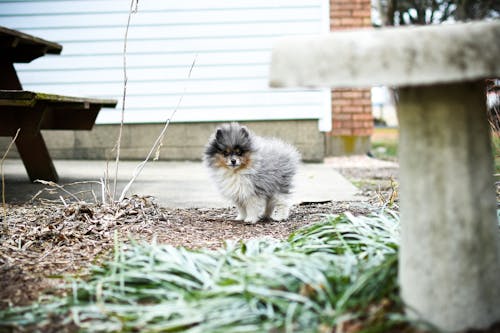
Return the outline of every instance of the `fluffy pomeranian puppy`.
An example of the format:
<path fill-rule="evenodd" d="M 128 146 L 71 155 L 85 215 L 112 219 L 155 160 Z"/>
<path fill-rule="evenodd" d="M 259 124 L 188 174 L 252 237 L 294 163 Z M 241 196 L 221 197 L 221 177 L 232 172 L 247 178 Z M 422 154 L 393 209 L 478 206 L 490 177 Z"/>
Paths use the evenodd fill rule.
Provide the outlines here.
<path fill-rule="evenodd" d="M 271 218 L 278 221 L 288 218 L 291 204 L 290 199 L 293 187 L 293 182 L 300 160 L 300 155 L 295 147 L 275 138 L 264 138 L 256 135 L 246 128 L 237 123 L 223 124 L 217 129 L 208 142 L 204 154 L 204 162 L 222 195 L 234 203 L 238 210 L 237 220 L 242 220 L 248 223 L 255 223 L 262 218 Z"/>

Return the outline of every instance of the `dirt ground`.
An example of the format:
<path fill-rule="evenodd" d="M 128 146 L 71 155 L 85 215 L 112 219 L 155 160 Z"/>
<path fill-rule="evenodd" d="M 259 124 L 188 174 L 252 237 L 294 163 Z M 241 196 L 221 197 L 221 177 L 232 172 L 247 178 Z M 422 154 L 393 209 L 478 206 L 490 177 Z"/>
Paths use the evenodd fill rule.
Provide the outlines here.
<path fill-rule="evenodd" d="M 223 246 L 225 240 L 242 240 L 266 236 L 283 239 L 302 226 L 319 221 L 330 215 L 348 211 L 356 215 L 369 213 L 373 207 L 391 204 L 392 209 L 398 208 L 398 164 L 371 164 L 371 160 L 347 158 L 334 161 L 335 168 L 360 189 L 360 201 L 348 202 L 338 202 L 304 203 L 293 207 L 289 219 L 283 222 L 265 221 L 250 225 L 234 220 L 237 211 L 233 208 L 221 209 L 166 209 L 157 205 L 154 198 L 133 196 L 114 206 L 70 202 L 66 197 L 66 206 L 61 202 L 50 202 L 41 200 L 16 206 L 7 206 L 0 216 L 0 309 L 15 305 L 28 305 L 46 293 L 62 293 L 61 287 L 65 282 L 65 276 L 71 275 L 85 277 L 91 265 L 110 259 L 115 241 L 128 242 L 132 240 L 153 241 L 191 248 L 215 248 Z M 488 331 L 469 331 L 468 333 L 500 332 L 500 324 Z M 500 181 L 497 185 L 497 199 L 500 204 Z"/>
<path fill-rule="evenodd" d="M 293 206 L 289 220 L 283 222 L 265 221 L 250 225 L 234 220 L 237 211 L 233 208 L 221 209 L 166 209 L 158 206 L 153 197 L 140 197 L 134 196 L 115 206 L 108 206 L 65 201 L 51 202 L 41 200 L 16 206 L 6 206 L 1 218 L 0 253 L 0 309 L 13 305 L 26 305 L 34 301 L 44 292 L 54 290 L 64 282 L 63 276 L 68 274 L 85 276 L 89 266 L 109 258 L 115 239 L 126 242 L 132 239 L 164 243 L 191 248 L 215 248 L 223 246 L 225 240 L 242 240 L 266 236 L 283 239 L 302 226 L 319 221 L 330 215 L 349 211 L 355 214 L 366 214 L 371 206 L 386 202 L 395 193 L 389 179 L 397 177 L 397 168 L 361 168 L 357 166 L 340 164 L 339 171 L 361 188 L 361 198 L 365 201 L 309 203 Z"/>

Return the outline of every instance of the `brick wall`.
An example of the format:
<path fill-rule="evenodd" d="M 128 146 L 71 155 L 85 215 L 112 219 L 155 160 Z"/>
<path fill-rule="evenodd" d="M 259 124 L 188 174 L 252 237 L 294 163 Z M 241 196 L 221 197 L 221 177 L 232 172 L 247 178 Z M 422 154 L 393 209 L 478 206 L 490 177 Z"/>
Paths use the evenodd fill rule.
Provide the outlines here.
<path fill-rule="evenodd" d="M 332 91 L 332 130 L 327 136 L 326 155 L 364 154 L 370 150 L 370 136 L 373 131 L 373 120 L 371 102 L 371 94 L 370 89 L 336 89 Z M 331 31 L 360 28 L 363 27 L 371 27 L 371 0 L 330 0 L 330 27 Z"/>

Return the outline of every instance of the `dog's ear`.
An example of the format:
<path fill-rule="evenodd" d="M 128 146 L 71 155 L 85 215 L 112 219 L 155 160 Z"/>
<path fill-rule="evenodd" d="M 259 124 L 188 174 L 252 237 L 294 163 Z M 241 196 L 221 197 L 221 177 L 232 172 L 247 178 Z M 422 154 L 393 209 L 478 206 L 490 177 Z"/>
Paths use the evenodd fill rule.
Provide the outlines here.
<path fill-rule="evenodd" d="M 242 137 L 247 138 L 249 138 L 250 135 L 247 128 L 246 127 L 242 127 L 240 128 L 240 132 L 242 136 Z"/>
<path fill-rule="evenodd" d="M 216 136 L 215 136 L 217 141 L 221 141 L 223 138 L 223 133 L 221 129 L 219 127 L 216 131 Z"/>

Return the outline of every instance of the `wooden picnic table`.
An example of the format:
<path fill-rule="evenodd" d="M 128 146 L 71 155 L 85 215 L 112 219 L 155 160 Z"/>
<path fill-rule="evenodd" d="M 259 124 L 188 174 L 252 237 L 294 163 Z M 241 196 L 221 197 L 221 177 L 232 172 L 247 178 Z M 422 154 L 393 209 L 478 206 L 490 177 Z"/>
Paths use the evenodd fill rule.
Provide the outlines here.
<path fill-rule="evenodd" d="M 73 97 L 42 93 L 38 92 L 24 91 L 13 63 L 27 63 L 46 54 L 60 54 L 62 50 L 62 45 L 27 34 L 0 26 L 0 86 L 0 136 L 14 136 L 18 129 L 20 130 L 15 143 L 19 154 L 24 164 L 31 181 L 38 179 L 48 180 L 58 182 L 58 176 L 40 130 L 91 130 L 101 107 L 116 107 L 117 100 Z"/>

